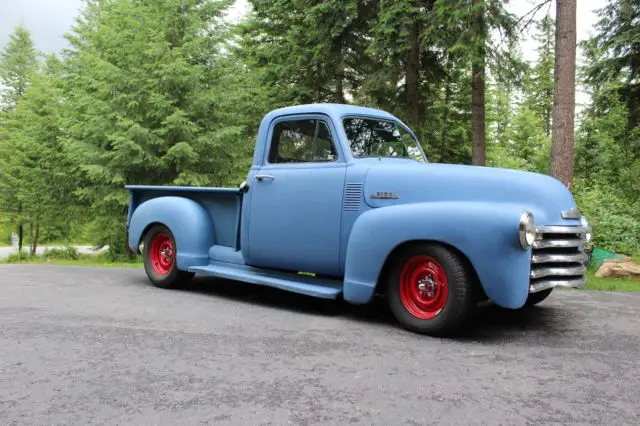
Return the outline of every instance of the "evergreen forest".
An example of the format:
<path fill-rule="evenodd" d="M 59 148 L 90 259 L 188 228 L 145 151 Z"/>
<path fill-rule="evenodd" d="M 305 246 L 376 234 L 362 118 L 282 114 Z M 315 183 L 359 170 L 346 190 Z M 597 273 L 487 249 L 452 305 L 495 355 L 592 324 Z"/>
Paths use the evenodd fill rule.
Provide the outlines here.
<path fill-rule="evenodd" d="M 233 0 L 86 0 L 78 18 L 65 36 L 68 46 L 55 54 L 38 53 L 28 29 L 18 25 L 0 51 L 0 244 L 9 244 L 11 232 L 19 235 L 23 248 L 52 243 L 81 243 L 108 247 L 113 260 L 128 256 L 126 245 L 127 184 L 239 186 L 248 170 L 261 117 L 271 109 L 295 104 L 321 102 L 351 103 L 388 110 L 415 130 L 430 162 L 471 164 L 520 169 L 554 175 L 567 184 L 594 228 L 595 246 L 630 255 L 640 254 L 640 0 L 611 0 L 600 10 L 592 38 L 581 41 L 573 86 L 586 93 L 588 102 L 575 109 L 574 125 L 562 129 L 554 111 L 554 92 L 559 90 L 555 68 L 557 51 L 557 27 L 564 15 L 552 13 L 564 0 L 535 0 L 524 15 L 513 15 L 502 0 L 250 0 L 250 12 L 237 22 L 226 18 Z M 534 60 L 523 58 L 523 39 L 534 39 Z"/>

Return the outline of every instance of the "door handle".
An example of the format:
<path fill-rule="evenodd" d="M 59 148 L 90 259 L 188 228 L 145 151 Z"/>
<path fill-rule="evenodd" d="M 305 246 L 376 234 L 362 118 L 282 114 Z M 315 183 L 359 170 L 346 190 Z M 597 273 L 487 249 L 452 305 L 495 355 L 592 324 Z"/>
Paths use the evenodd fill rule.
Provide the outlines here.
<path fill-rule="evenodd" d="M 256 175 L 256 179 L 259 181 L 268 180 L 274 180 L 275 178 L 275 177 L 270 175 L 266 175 L 260 174 L 261 175 Z"/>

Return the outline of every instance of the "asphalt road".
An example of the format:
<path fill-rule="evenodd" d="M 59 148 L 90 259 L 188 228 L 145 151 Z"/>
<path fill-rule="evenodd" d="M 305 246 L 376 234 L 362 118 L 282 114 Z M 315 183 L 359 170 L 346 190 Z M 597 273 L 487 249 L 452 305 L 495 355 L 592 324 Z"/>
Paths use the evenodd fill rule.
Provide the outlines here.
<path fill-rule="evenodd" d="M 360 308 L 229 281 L 199 279 L 186 290 L 168 291 L 148 286 L 142 269 L 113 269 L 40 266 L 0 265 L 0 425 L 56 424 L 191 424 L 202 423 L 251 425 L 266 424 L 377 424 L 381 425 L 420 424 L 640 424 L 640 295 L 560 290 L 537 308 L 516 313 L 489 306 L 480 309 L 471 327 L 457 339 L 437 339 L 409 333 L 397 326 L 382 302 Z"/>

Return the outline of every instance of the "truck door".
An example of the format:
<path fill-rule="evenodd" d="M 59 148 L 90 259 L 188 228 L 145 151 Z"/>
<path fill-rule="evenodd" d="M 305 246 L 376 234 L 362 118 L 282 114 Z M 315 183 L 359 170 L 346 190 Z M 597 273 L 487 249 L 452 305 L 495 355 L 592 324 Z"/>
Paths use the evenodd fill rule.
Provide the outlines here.
<path fill-rule="evenodd" d="M 260 169 L 251 173 L 251 198 L 249 216 L 247 263 L 253 266 L 276 269 L 312 272 L 329 275 L 340 275 L 339 249 L 343 191 L 346 165 L 340 152 L 330 120 L 320 115 L 305 115 L 293 117 L 283 117 L 273 122 L 267 140 L 267 157 Z"/>

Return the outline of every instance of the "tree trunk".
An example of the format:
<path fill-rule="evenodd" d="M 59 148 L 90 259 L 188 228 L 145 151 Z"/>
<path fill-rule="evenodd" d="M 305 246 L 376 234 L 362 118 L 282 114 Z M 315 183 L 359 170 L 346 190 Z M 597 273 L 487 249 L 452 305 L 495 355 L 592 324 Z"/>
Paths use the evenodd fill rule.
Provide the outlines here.
<path fill-rule="evenodd" d="M 125 242 L 125 252 L 129 260 L 133 260 L 135 256 L 135 254 L 131 249 L 126 239 Z"/>
<path fill-rule="evenodd" d="M 39 225 L 36 221 L 35 227 L 35 231 L 32 235 L 31 255 L 34 256 L 36 255 L 37 248 L 39 237 Z"/>
<path fill-rule="evenodd" d="M 419 23 L 416 18 L 409 30 L 409 49 L 406 64 L 406 80 L 405 91 L 407 110 L 407 115 L 411 126 L 416 132 L 420 132 L 420 92 L 419 83 L 420 61 L 420 30 Z"/>
<path fill-rule="evenodd" d="M 346 103 L 344 92 L 345 65 L 344 54 L 344 35 L 341 35 L 338 39 L 334 40 L 333 51 L 334 54 L 337 59 L 337 66 L 335 76 L 336 86 L 335 101 L 338 103 Z"/>
<path fill-rule="evenodd" d="M 545 122 L 545 136 L 549 137 L 550 135 L 551 137 L 552 116 L 552 112 L 553 108 L 546 107 L 544 112 L 545 118 L 544 116 Z M 549 97 L 553 96 L 549 92 L 551 91 L 547 92 Z"/>
<path fill-rule="evenodd" d="M 551 136 L 552 116 L 553 112 L 553 106 L 549 104 L 548 100 L 553 98 L 553 88 L 548 87 L 545 91 L 544 99 L 545 111 L 544 109 L 545 119 L 545 136 Z M 552 44 L 552 35 L 551 31 L 555 28 L 550 28 L 545 30 L 546 52 L 549 55 L 555 55 Z M 553 24 L 551 20 L 549 25 L 553 27 Z"/>
<path fill-rule="evenodd" d="M 29 234 L 31 238 L 31 241 L 33 241 L 33 234 L 34 236 L 33 229 L 33 225 L 31 222 L 29 225 Z M 33 255 L 32 250 L 32 246 L 30 243 L 29 248 L 29 255 Z"/>
<path fill-rule="evenodd" d="M 447 74 L 445 82 L 444 108 L 442 120 L 441 138 L 439 152 L 439 162 L 447 162 L 447 156 L 445 155 L 446 149 L 446 135 L 448 127 L 449 115 L 450 108 L 449 105 L 451 98 L 451 94 L 452 90 L 451 85 L 451 79 L 448 73 Z M 449 70 L 449 60 L 447 57 L 446 64 L 446 69 Z"/>
<path fill-rule="evenodd" d="M 24 234 L 24 230 L 22 220 L 22 204 L 18 204 L 18 218 L 20 222 L 19 221 L 18 230 L 18 250 L 19 256 L 21 252 L 22 254 L 23 242 Z"/>
<path fill-rule="evenodd" d="M 472 131 L 472 164 L 483 166 L 485 165 L 485 77 L 484 60 L 482 64 L 474 63 L 472 67 Z"/>
<path fill-rule="evenodd" d="M 471 127 L 472 139 L 472 164 L 483 166 L 485 165 L 485 49 L 486 31 L 484 19 L 484 7 L 478 7 L 474 17 L 474 21 L 475 33 L 478 38 L 480 44 L 472 63 L 472 95 Z M 474 0 L 475 5 L 481 3 L 484 5 L 484 0 Z"/>
<path fill-rule="evenodd" d="M 573 147 L 575 104 L 575 78 L 576 56 L 576 0 L 557 0 L 555 40 L 555 67 L 553 113 L 552 124 L 552 144 L 551 175 L 563 182 L 567 187 L 571 188 L 573 161 Z"/>
<path fill-rule="evenodd" d="M 23 225 L 20 221 L 18 229 L 18 253 L 22 253 L 23 244 L 24 232 Z"/>

